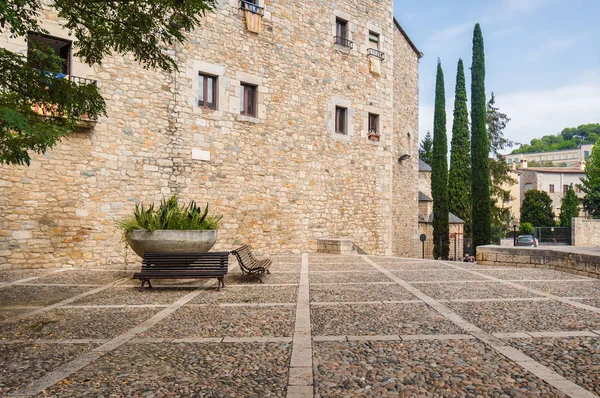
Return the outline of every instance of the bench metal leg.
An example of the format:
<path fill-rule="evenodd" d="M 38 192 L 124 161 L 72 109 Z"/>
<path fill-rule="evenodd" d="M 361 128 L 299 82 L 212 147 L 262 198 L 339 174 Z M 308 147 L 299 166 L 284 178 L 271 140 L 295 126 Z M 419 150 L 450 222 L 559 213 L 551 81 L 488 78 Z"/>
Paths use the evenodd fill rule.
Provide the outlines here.
<path fill-rule="evenodd" d="M 220 277 L 216 278 L 218 279 L 217 291 L 220 291 L 221 286 L 222 287 L 224 288 L 225 286 L 224 281 L 224 277 Z"/>
<path fill-rule="evenodd" d="M 149 288 L 152 288 L 151 281 L 150 283 L 150 279 L 144 278 L 142 278 L 141 281 L 141 287 L 143 288 L 146 282 L 148 283 Z"/>

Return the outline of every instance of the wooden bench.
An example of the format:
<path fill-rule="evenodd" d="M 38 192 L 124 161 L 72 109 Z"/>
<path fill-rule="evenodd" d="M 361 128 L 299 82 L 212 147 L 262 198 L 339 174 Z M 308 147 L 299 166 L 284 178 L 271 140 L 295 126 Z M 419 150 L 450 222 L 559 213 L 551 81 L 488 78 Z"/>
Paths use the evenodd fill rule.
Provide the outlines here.
<path fill-rule="evenodd" d="M 218 289 L 225 286 L 224 281 L 224 277 L 228 271 L 228 266 L 229 252 L 209 252 L 205 253 L 145 253 L 143 259 L 141 272 L 134 274 L 133 278 L 141 280 L 143 288 L 146 282 L 151 289 L 150 279 L 178 279 L 201 278 L 217 278 L 218 282 Z"/>
<path fill-rule="evenodd" d="M 265 273 L 270 274 L 269 268 L 272 264 L 272 260 L 267 258 L 267 259 L 258 260 L 251 251 L 249 246 L 245 245 L 239 248 L 234 250 L 231 252 L 237 259 L 243 274 L 251 275 L 256 274 L 263 274 Z"/>

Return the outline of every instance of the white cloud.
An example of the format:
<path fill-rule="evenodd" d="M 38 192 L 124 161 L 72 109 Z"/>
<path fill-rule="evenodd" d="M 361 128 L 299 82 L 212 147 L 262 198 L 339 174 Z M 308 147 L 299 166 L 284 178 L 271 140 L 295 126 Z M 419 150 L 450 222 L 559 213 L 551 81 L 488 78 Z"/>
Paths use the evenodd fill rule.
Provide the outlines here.
<path fill-rule="evenodd" d="M 501 0 L 500 5 L 505 11 L 510 12 L 515 12 L 519 13 L 524 12 L 532 12 L 536 10 L 545 6 L 553 0 Z"/>
<path fill-rule="evenodd" d="M 550 39 L 545 42 L 536 50 L 531 52 L 527 57 L 527 61 L 535 61 L 540 59 L 565 50 L 571 47 L 576 43 L 576 39 L 572 38 L 570 39 Z"/>
<path fill-rule="evenodd" d="M 551 89 L 535 91 L 519 91 L 497 96 L 497 103 L 502 112 L 506 113 L 512 120 L 508 125 L 504 135 L 511 139 L 523 143 L 527 143 L 533 138 L 540 138 L 545 135 L 559 133 L 564 127 L 572 127 L 587 123 L 600 123 L 600 72 L 593 81 L 575 83 Z"/>

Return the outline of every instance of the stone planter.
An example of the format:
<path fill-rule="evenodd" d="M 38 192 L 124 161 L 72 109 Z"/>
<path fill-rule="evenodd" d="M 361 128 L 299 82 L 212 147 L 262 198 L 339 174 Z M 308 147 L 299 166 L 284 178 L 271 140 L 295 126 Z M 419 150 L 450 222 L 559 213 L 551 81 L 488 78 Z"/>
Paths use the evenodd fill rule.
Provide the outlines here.
<path fill-rule="evenodd" d="M 216 242 L 218 230 L 158 230 L 151 232 L 143 230 L 136 230 L 126 234 L 126 240 L 137 255 L 143 257 L 144 253 L 163 252 L 179 253 L 194 252 L 208 252 Z"/>

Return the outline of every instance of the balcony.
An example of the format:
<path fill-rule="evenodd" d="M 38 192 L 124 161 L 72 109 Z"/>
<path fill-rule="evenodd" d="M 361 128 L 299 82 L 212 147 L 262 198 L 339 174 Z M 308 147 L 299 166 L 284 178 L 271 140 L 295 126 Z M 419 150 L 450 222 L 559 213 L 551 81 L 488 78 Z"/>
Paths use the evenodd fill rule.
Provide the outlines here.
<path fill-rule="evenodd" d="M 57 110 L 55 105 L 51 105 L 37 104 L 37 103 L 32 106 L 32 110 L 36 113 L 43 116 L 48 117 L 65 117 L 61 114 L 58 114 Z M 76 126 L 83 129 L 89 129 L 93 128 L 96 124 L 98 120 L 87 117 L 87 114 L 83 114 L 80 119 L 76 122 Z M 67 75 L 62 76 L 79 86 L 86 85 L 97 85 L 97 81 L 95 80 L 80 77 Z M 52 89 L 47 87 L 48 91 Z"/>
<path fill-rule="evenodd" d="M 382 61 L 384 61 L 385 58 L 385 54 L 377 49 L 369 48 L 367 51 L 367 55 L 375 57 L 381 60 Z"/>
<path fill-rule="evenodd" d="M 339 36 L 335 36 L 334 39 L 334 43 L 337 45 L 351 49 L 353 48 L 353 41 L 349 40 L 344 37 Z"/>
<path fill-rule="evenodd" d="M 239 9 L 245 11 L 262 16 L 264 16 L 264 8 L 259 6 L 251 1 L 247 0 L 239 0 Z"/>

